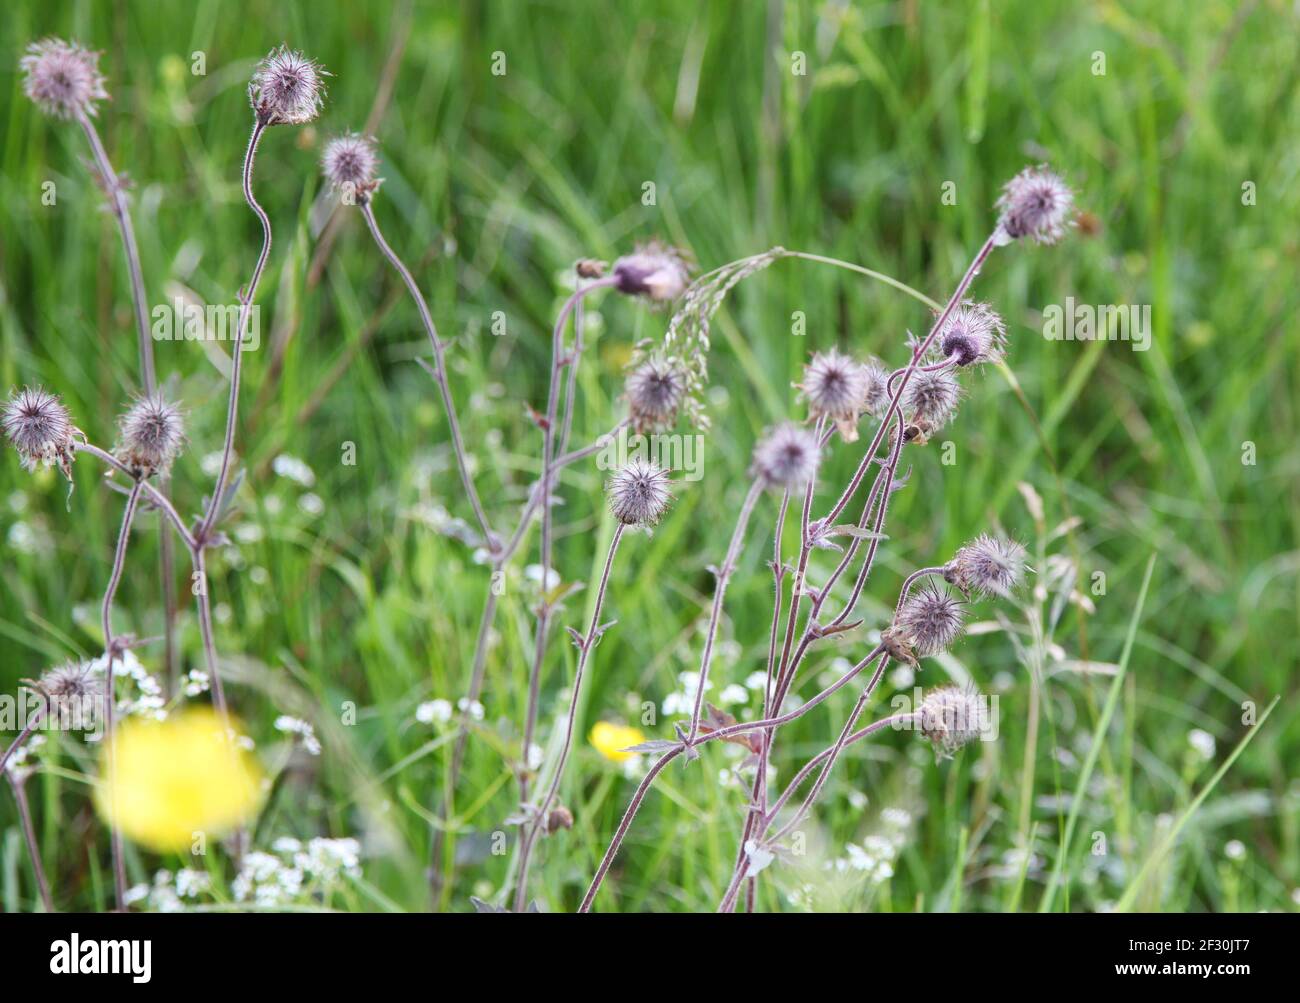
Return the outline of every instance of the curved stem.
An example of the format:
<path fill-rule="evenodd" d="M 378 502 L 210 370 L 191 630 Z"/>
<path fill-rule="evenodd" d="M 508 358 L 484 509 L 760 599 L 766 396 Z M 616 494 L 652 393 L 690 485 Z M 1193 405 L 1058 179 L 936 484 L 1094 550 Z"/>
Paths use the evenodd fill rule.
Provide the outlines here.
<path fill-rule="evenodd" d="M 531 851 L 541 830 L 546 824 L 550 807 L 558 792 L 572 746 L 574 727 L 587 662 L 601 632 L 600 618 L 615 554 L 626 527 L 621 522 L 617 527 L 609 545 L 587 632 L 581 641 L 579 657 L 572 686 L 565 727 L 565 736 L 551 782 L 545 796 L 536 807 L 536 815 L 530 822 L 526 822 L 521 848 L 521 858 L 514 907 L 516 912 L 522 912 L 526 903 L 527 883 Z"/>
<path fill-rule="evenodd" d="M 455 404 L 446 375 L 445 347 L 438 334 L 427 303 L 410 271 L 384 238 L 373 212 L 370 200 L 360 201 L 361 212 L 372 236 L 383 255 L 398 273 L 416 305 L 435 357 L 435 365 L 430 369 L 439 390 L 447 417 L 450 437 L 456 457 L 462 483 L 489 551 L 497 550 L 497 541 L 491 529 L 472 477 Z"/>
<path fill-rule="evenodd" d="M 101 621 L 106 656 L 104 705 L 105 723 L 105 755 L 110 795 L 114 802 L 110 809 L 110 831 L 117 910 L 124 911 L 126 882 L 120 829 L 116 824 L 116 777 L 115 773 L 116 753 L 114 742 L 116 693 L 114 665 L 117 655 L 111 622 L 112 605 L 124 570 L 126 552 L 132 525 L 141 493 L 141 481 L 135 481 L 127 498 L 115 552 L 113 565 L 101 609 Z"/>
<path fill-rule="evenodd" d="M 558 315 L 552 334 L 552 359 L 546 411 L 543 422 L 542 474 L 539 489 L 539 503 L 542 509 L 542 525 L 539 549 L 543 583 L 542 596 L 538 606 L 533 658 L 529 678 L 529 686 L 522 745 L 523 753 L 526 759 L 534 738 L 540 691 L 540 678 L 547 644 L 552 604 L 547 595 L 546 581 L 552 569 L 553 517 L 551 497 L 560 377 L 565 361 L 563 355 L 563 338 L 568 319 L 578 302 L 591 293 L 615 285 L 617 280 L 610 275 L 575 290 L 566 301 Z M 520 782 L 521 800 L 527 800 L 529 781 L 525 771 Z"/>
<path fill-rule="evenodd" d="M 660 772 L 674 759 L 685 751 L 685 746 L 679 746 L 669 751 L 654 764 L 643 779 L 630 802 L 578 910 L 579 914 L 589 912 L 595 897 L 647 792 Z"/>
<path fill-rule="evenodd" d="M 229 397 L 221 465 L 197 538 L 204 547 L 219 514 L 229 474 L 237 422 L 243 349 L 245 337 L 257 288 L 269 257 L 272 243 L 272 233 L 269 217 L 255 198 L 252 187 L 252 177 L 257 147 L 267 126 L 258 116 L 252 130 L 244 161 L 242 179 L 244 199 L 260 221 L 263 232 L 263 243 L 253 273 L 247 285 L 240 295 L 240 309 L 235 340 L 232 351 Z"/>
<path fill-rule="evenodd" d="M 45 912 L 54 913 L 55 909 L 34 828 L 25 789 L 25 780 L 21 780 L 11 774 L 7 774 L 16 802 L 22 831 L 37 882 L 39 893 Z"/>
<path fill-rule="evenodd" d="M 159 509 L 172 525 L 188 549 L 194 550 L 196 543 L 181 517 L 167 497 L 147 481 L 139 481 L 139 487 L 149 502 Z M 75 442 L 74 452 L 83 452 L 93 456 L 111 468 L 134 480 L 134 476 L 129 468 L 110 453 L 88 442 Z"/>
<path fill-rule="evenodd" d="M 713 651 L 728 582 L 734 571 L 749 519 L 762 489 L 761 484 L 756 478 L 751 484 L 740 509 L 723 563 L 715 572 L 715 585 L 709 624 L 702 653 L 697 689 L 687 743 L 692 745 L 696 740 Z"/>

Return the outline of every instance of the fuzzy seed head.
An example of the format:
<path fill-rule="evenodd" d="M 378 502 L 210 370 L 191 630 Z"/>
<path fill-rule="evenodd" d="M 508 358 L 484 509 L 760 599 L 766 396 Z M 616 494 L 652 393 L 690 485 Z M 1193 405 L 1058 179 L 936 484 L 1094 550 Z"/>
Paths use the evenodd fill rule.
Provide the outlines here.
<path fill-rule="evenodd" d="M 971 596 L 996 595 L 1006 598 L 1019 586 L 1024 576 L 1027 554 L 1025 548 L 1015 541 L 999 536 L 982 534 L 960 549 L 946 567 L 944 576 L 947 581 Z"/>
<path fill-rule="evenodd" d="M 606 489 L 611 512 L 621 523 L 631 526 L 654 526 L 665 511 L 672 497 L 670 481 L 667 472 L 654 463 L 640 457 L 633 457 L 607 482 Z"/>
<path fill-rule="evenodd" d="M 656 240 L 638 247 L 634 252 L 615 261 L 612 270 L 618 291 L 628 295 L 640 296 L 654 303 L 666 304 L 675 300 L 683 294 L 689 282 L 689 268 L 685 257 L 681 251 Z"/>
<path fill-rule="evenodd" d="M 322 173 L 334 189 L 351 193 L 359 197 L 367 196 L 377 188 L 380 182 L 376 177 L 378 158 L 374 140 L 370 137 L 354 133 L 346 133 L 330 140 L 324 148 L 321 161 Z"/>
<path fill-rule="evenodd" d="M 892 637 L 904 639 L 919 656 L 936 655 L 946 650 L 960 635 L 964 627 L 965 613 L 963 603 L 946 589 L 937 587 L 927 587 L 911 592 L 895 615 L 890 631 Z"/>
<path fill-rule="evenodd" d="M 788 422 L 778 426 L 762 439 L 754 449 L 750 473 L 761 480 L 766 487 L 794 491 L 801 489 L 815 477 L 820 461 L 820 445 L 814 432 L 793 423 Z"/>
<path fill-rule="evenodd" d="M 119 420 L 119 439 L 114 452 L 118 459 L 129 467 L 135 475 L 146 478 L 158 474 L 167 475 L 175 458 L 179 455 L 185 441 L 183 415 L 178 406 L 168 402 L 160 395 L 138 398 Z"/>
<path fill-rule="evenodd" d="M 930 690 L 923 699 L 917 711 L 917 726 L 920 734 L 932 743 L 937 757 L 948 758 L 965 745 L 977 740 L 990 731 L 990 715 L 984 698 L 975 690 L 954 686 L 941 686 Z"/>
<path fill-rule="evenodd" d="M 994 362 L 1002 358 L 1005 344 L 1005 325 L 1001 317 L 987 304 L 966 300 L 955 309 L 939 333 L 937 339 L 942 355 L 955 359 L 958 366 L 967 366 L 978 363 Z"/>
<path fill-rule="evenodd" d="M 810 416 L 838 422 L 855 422 L 862 411 L 867 391 L 867 373 L 865 367 L 850 357 L 834 349 L 826 352 L 816 353 L 805 367 L 801 384 L 798 385 L 808 406 Z"/>
<path fill-rule="evenodd" d="M 39 387 L 27 387 L 19 391 L 12 392 L 5 405 L 0 423 L 6 436 L 19 454 L 25 469 L 34 470 L 38 464 L 56 465 L 69 477 L 74 448 L 73 436 L 79 432 L 72 423 L 70 415 L 57 396 Z"/>
<path fill-rule="evenodd" d="M 329 74 L 317 63 L 298 52 L 282 45 L 269 53 L 258 65 L 250 81 L 248 89 L 250 102 L 260 121 L 267 125 L 288 124 L 304 124 L 316 118 L 323 105 L 325 90 L 323 78 Z"/>
<path fill-rule="evenodd" d="M 1009 240 L 1028 238 L 1040 244 L 1053 244 L 1060 240 L 1067 229 L 1073 225 L 1074 196 L 1071 190 L 1060 177 L 1044 165 L 1024 169 L 1006 184 L 996 206 L 1001 212 L 998 230 Z"/>
<path fill-rule="evenodd" d="M 651 357 L 634 369 L 626 379 L 625 394 L 634 431 L 640 433 L 656 431 L 671 427 L 675 422 L 686 391 L 685 376 L 681 369 L 663 358 Z"/>
<path fill-rule="evenodd" d="M 101 676 L 96 673 L 90 661 L 71 661 L 44 671 L 39 679 L 29 684 L 52 702 L 68 702 L 90 698 L 97 698 L 104 693 L 104 685 Z"/>
<path fill-rule="evenodd" d="M 881 419 L 888 409 L 890 398 L 888 386 L 889 371 L 875 359 L 871 359 L 862 366 L 863 376 L 863 394 L 862 411 Z"/>
<path fill-rule="evenodd" d="M 903 409 L 906 420 L 919 426 L 926 432 L 932 432 L 946 424 L 955 412 L 961 398 L 960 382 L 947 370 L 927 372 L 918 369 L 913 372 L 904 393 Z"/>
<path fill-rule="evenodd" d="M 19 64 L 24 76 L 23 88 L 26 95 L 45 113 L 58 118 L 68 119 L 83 115 L 94 116 L 96 111 L 95 101 L 109 99 L 104 87 L 105 79 L 98 69 L 99 53 L 87 50 L 76 42 L 71 43 L 55 38 L 48 38 L 29 45 Z"/>

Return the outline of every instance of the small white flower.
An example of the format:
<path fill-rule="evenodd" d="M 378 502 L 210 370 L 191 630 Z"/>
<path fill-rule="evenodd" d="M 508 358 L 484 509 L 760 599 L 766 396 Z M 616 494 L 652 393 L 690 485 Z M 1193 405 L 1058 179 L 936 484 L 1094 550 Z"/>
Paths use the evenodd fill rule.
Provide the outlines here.
<path fill-rule="evenodd" d="M 485 714 L 483 705 L 477 700 L 472 701 L 467 698 L 461 698 L 457 704 L 458 709 L 474 721 L 483 721 Z"/>
<path fill-rule="evenodd" d="M 1240 861 L 1245 859 L 1247 853 L 1245 845 L 1242 841 L 1234 839 L 1225 844 L 1224 851 L 1225 855 L 1229 860 L 1236 861 Z"/>
<path fill-rule="evenodd" d="M 730 684 L 721 691 L 718 698 L 720 703 L 724 705 L 730 705 L 746 703 L 750 695 L 748 691 L 744 686 L 737 684 Z"/>
<path fill-rule="evenodd" d="M 311 488 L 316 484 L 316 477 L 313 470 L 305 461 L 288 454 L 280 454 L 273 460 L 272 467 L 275 474 L 296 482 L 304 487 Z"/>
<path fill-rule="evenodd" d="M 441 699 L 436 699 L 431 701 L 423 702 L 416 708 L 415 717 L 419 723 L 443 725 L 450 721 L 453 713 L 453 707 L 449 700 Z"/>
<path fill-rule="evenodd" d="M 1216 751 L 1216 739 L 1209 733 L 1201 729 L 1192 729 L 1187 736 L 1189 744 L 1196 754 L 1204 761 L 1209 761 L 1214 758 Z"/>

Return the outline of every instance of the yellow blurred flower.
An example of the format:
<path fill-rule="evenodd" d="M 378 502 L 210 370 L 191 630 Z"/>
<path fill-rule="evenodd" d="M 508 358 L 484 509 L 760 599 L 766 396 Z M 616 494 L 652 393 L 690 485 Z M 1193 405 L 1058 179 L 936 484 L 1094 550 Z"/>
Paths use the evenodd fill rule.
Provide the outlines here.
<path fill-rule="evenodd" d="M 637 754 L 622 751 L 646 741 L 646 736 L 637 728 L 605 721 L 594 724 L 588 739 L 600 754 L 611 761 L 621 763 Z"/>
<path fill-rule="evenodd" d="M 263 796 L 262 774 L 255 758 L 232 739 L 234 729 L 212 710 L 191 710 L 162 721 L 126 719 L 117 730 L 114 741 L 116 756 L 114 775 L 110 778 L 105 759 L 101 753 L 101 776 L 108 779 L 96 788 L 96 801 L 99 812 L 131 840 L 160 852 L 188 850 L 198 833 L 210 839 L 226 834 L 256 814 Z"/>

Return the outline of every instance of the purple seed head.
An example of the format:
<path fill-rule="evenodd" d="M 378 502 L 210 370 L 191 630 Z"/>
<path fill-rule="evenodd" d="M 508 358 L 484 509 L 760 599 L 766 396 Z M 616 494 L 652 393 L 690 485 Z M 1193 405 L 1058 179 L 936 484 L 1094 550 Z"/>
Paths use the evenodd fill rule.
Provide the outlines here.
<path fill-rule="evenodd" d="M 1024 575 L 1027 555 L 1025 548 L 1016 542 L 1000 536 L 982 534 L 961 548 L 945 568 L 944 576 L 947 581 L 971 596 L 983 596 L 991 594 L 1004 597 L 1008 596 L 1020 585 Z"/>
<path fill-rule="evenodd" d="M 0 424 L 6 436 L 19 454 L 26 469 L 34 470 L 38 464 L 56 465 L 70 478 L 74 445 L 73 436 L 78 433 L 68 412 L 57 396 L 39 387 L 28 387 L 12 392 L 5 404 Z"/>
<path fill-rule="evenodd" d="M 927 656 L 943 653 L 960 635 L 964 625 L 965 615 L 963 603 L 946 589 L 938 587 L 926 587 L 912 591 L 897 612 L 890 630 L 893 636 L 904 639 L 918 655 Z"/>
<path fill-rule="evenodd" d="M 329 74 L 319 65 L 299 52 L 282 45 L 269 53 L 258 65 L 249 83 L 248 90 L 250 102 L 260 122 L 266 125 L 289 124 L 304 124 L 316 118 L 323 105 L 325 90 L 323 78 Z"/>
<path fill-rule="evenodd" d="M 677 299 L 683 294 L 689 282 L 689 269 L 685 256 L 679 250 L 656 240 L 640 246 L 632 253 L 616 260 L 612 268 L 617 290 L 625 294 L 642 297 L 654 303 L 665 304 Z"/>
<path fill-rule="evenodd" d="M 1028 238 L 1040 244 L 1053 244 L 1060 240 L 1067 229 L 1073 225 L 1074 196 L 1071 190 L 1060 177 L 1045 165 L 1026 167 L 1005 185 L 1002 194 L 995 205 L 1001 212 L 998 226 L 1000 233 L 1009 240 Z"/>
<path fill-rule="evenodd" d="M 801 489 L 815 477 L 820 460 L 820 446 L 815 433 L 794 423 L 787 422 L 779 425 L 758 442 L 753 452 L 751 474 L 762 482 L 766 487 L 794 491 Z"/>
<path fill-rule="evenodd" d="M 640 433 L 662 430 L 673 425 L 686 392 L 685 376 L 679 367 L 662 358 L 651 357 L 630 372 L 624 385 L 633 431 Z"/>
<path fill-rule="evenodd" d="M 865 367 L 850 357 L 834 349 L 826 352 L 816 353 L 805 367 L 799 387 L 807 403 L 810 416 L 817 419 L 823 418 L 836 422 L 856 422 L 864 407 L 868 375 Z"/>
<path fill-rule="evenodd" d="M 98 69 L 99 53 L 88 50 L 77 43 L 54 38 L 48 38 L 29 45 L 19 64 L 24 76 L 23 88 L 26 96 L 47 114 L 64 119 L 96 115 L 96 101 L 109 99 L 104 87 L 105 79 Z"/>
<path fill-rule="evenodd" d="M 905 390 L 902 402 L 905 419 L 919 426 L 926 432 L 933 432 L 947 423 L 955 412 L 961 398 L 961 387 L 956 377 L 946 370 L 928 372 L 918 369 L 913 372 Z"/>
<path fill-rule="evenodd" d="M 967 366 L 978 363 L 996 362 L 1002 358 L 1005 344 L 1005 325 L 1002 319 L 988 304 L 966 300 L 955 309 L 939 332 L 937 339 L 941 354 L 946 358 L 953 358 L 958 366 Z"/>
<path fill-rule="evenodd" d="M 972 689 L 950 685 L 932 688 L 921 701 L 916 717 L 917 728 L 922 737 L 930 741 L 938 758 L 951 758 L 956 751 L 984 735 L 989 728 L 989 717 L 984 698 Z"/>
<path fill-rule="evenodd" d="M 672 497 L 668 474 L 654 463 L 639 457 L 633 457 L 607 481 L 606 489 L 611 512 L 621 523 L 631 526 L 654 526 L 665 511 Z"/>
<path fill-rule="evenodd" d="M 138 398 L 119 420 L 119 437 L 114 454 L 139 477 L 149 477 L 159 474 L 166 477 L 174 460 L 179 454 L 185 442 L 183 415 L 178 406 L 168 402 L 160 395 Z"/>
<path fill-rule="evenodd" d="M 872 359 L 863 365 L 863 396 L 862 411 L 881 419 L 888 409 L 890 398 L 888 386 L 889 372 L 878 360 Z"/>
<path fill-rule="evenodd" d="M 375 176 L 379 164 L 375 141 L 370 137 L 354 133 L 346 133 L 330 140 L 324 148 L 321 161 L 322 173 L 333 188 L 345 193 L 351 193 L 360 202 L 370 195 L 381 183 Z"/>

